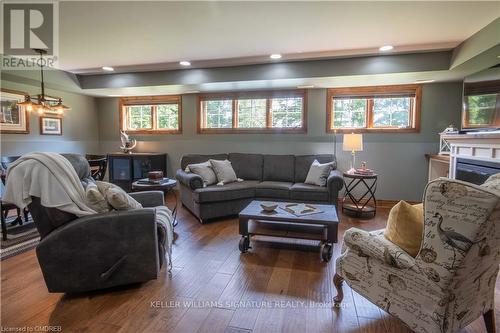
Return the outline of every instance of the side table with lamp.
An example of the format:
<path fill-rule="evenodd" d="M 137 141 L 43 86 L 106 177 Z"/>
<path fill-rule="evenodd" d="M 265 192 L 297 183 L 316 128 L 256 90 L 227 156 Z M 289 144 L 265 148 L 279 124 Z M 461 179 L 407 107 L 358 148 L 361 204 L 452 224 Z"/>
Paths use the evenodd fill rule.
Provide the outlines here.
<path fill-rule="evenodd" d="M 355 152 L 358 151 L 363 151 L 363 143 L 362 134 L 358 134 L 352 133 L 350 134 L 344 134 L 343 139 L 343 150 L 346 151 L 350 151 L 352 156 L 351 157 L 351 161 L 350 168 L 347 172 L 353 173 L 355 170 Z"/>
<path fill-rule="evenodd" d="M 356 168 L 355 155 L 355 151 L 363 151 L 363 139 L 362 134 L 350 133 L 352 134 L 344 134 L 343 145 L 343 151 L 351 151 L 352 156 L 350 169 L 346 172 L 343 173 L 345 188 L 345 194 L 342 203 L 342 211 L 345 211 L 353 213 L 357 216 L 361 216 L 364 214 L 373 214 L 375 217 L 377 204 L 375 196 L 375 193 L 377 185 L 378 175 L 374 173 L 372 169 L 367 169 L 364 161 L 361 168 Z M 355 189 L 362 186 L 361 195 L 355 195 Z"/>

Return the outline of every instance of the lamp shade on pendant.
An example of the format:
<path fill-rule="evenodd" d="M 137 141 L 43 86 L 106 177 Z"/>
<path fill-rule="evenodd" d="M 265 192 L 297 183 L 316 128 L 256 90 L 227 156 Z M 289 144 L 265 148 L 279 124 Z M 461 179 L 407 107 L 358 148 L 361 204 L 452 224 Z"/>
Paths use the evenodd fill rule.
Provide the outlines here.
<path fill-rule="evenodd" d="M 343 139 L 343 150 L 346 151 L 362 151 L 363 149 L 363 139 L 362 134 L 358 134 L 353 133 L 349 134 L 344 134 Z"/>

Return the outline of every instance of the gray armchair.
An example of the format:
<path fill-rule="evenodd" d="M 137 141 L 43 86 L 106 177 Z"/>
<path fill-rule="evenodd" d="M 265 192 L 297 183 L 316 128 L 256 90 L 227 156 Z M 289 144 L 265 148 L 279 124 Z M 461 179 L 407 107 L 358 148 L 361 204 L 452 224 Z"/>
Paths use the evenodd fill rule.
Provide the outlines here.
<path fill-rule="evenodd" d="M 130 193 L 130 194 L 146 208 L 127 211 L 116 211 L 77 218 L 73 215 L 56 209 L 42 206 L 40 198 L 33 197 L 29 208 L 41 237 L 36 253 L 49 292 L 81 292 L 146 281 L 156 278 L 165 257 L 165 243 L 166 231 L 156 222 L 155 207 L 164 205 L 163 193 L 158 191 Z M 82 180 L 89 177 L 89 166 L 84 156 L 68 154 L 64 156 L 69 160 Z"/>

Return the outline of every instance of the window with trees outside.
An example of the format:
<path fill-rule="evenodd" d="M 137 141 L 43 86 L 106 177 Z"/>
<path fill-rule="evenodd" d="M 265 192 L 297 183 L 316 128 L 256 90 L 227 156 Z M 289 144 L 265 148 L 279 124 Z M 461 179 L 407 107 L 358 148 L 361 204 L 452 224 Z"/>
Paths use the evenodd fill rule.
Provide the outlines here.
<path fill-rule="evenodd" d="M 285 91 L 264 91 L 203 94 L 199 95 L 198 133 L 228 133 L 232 132 L 251 133 L 274 133 L 279 132 L 302 133 L 306 131 L 306 90 L 287 90 Z"/>
<path fill-rule="evenodd" d="M 470 128 L 495 127 L 500 127 L 500 80 L 495 80 L 491 81 L 467 82 L 464 86 L 464 96 L 463 105 L 464 109 L 463 118 L 463 128 Z"/>
<path fill-rule="evenodd" d="M 394 86 L 358 87 L 348 88 L 334 88 L 328 90 L 327 99 L 327 132 L 419 132 L 421 91 L 421 85 L 396 85 Z"/>
<path fill-rule="evenodd" d="M 141 96 L 139 97 L 124 97 L 120 98 L 120 129 L 129 132 L 144 134 L 176 134 L 182 132 L 182 123 L 181 96 Z"/>

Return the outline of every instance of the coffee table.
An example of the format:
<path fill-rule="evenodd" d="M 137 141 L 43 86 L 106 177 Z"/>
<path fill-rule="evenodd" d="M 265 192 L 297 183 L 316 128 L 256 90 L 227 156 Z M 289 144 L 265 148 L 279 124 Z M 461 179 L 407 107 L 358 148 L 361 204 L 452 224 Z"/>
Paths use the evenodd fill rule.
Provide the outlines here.
<path fill-rule="evenodd" d="M 273 238 L 288 238 L 312 240 L 319 241 L 320 253 L 320 258 L 327 262 L 331 259 L 333 252 L 333 243 L 337 243 L 338 219 L 336 209 L 334 205 L 330 205 L 314 204 L 321 212 L 309 215 L 297 216 L 280 208 L 291 203 L 283 202 L 277 202 L 279 207 L 274 211 L 270 213 L 263 211 L 260 205 L 264 201 L 254 200 L 245 208 L 239 213 L 239 232 L 242 236 L 239 243 L 239 249 L 242 253 L 246 253 L 250 247 L 250 241 L 252 236 L 267 236 Z"/>

